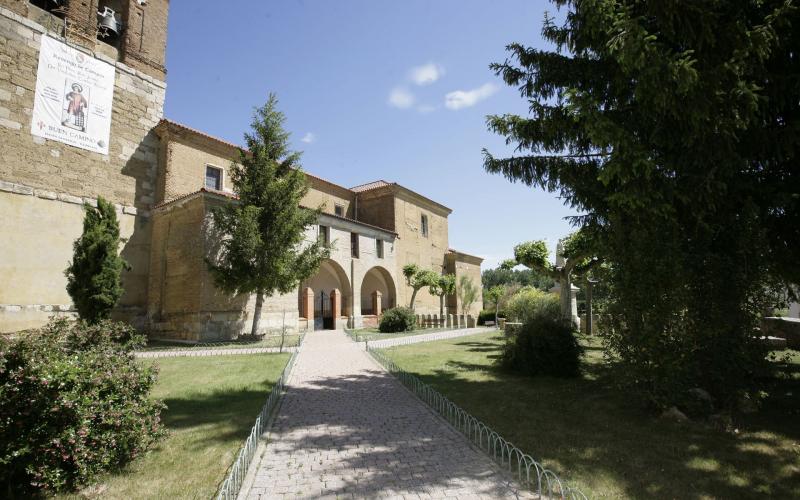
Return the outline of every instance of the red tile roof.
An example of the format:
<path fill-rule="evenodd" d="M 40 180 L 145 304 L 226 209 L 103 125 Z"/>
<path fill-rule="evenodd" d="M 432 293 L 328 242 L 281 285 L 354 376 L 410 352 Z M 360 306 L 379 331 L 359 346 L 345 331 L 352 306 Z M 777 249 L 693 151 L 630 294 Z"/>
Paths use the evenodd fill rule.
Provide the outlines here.
<path fill-rule="evenodd" d="M 351 191 L 358 193 L 364 192 L 379 188 L 396 184 L 397 183 L 390 183 L 384 180 L 375 181 L 356 186 L 350 188 Z"/>

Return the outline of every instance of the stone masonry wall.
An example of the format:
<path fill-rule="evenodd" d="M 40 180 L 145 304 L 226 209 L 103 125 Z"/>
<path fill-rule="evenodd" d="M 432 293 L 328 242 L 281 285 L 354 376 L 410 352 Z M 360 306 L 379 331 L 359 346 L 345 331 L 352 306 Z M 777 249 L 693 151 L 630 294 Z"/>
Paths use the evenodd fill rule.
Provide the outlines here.
<path fill-rule="evenodd" d="M 144 312 L 149 261 L 149 212 L 154 201 L 158 143 L 152 129 L 162 116 L 165 92 L 165 83 L 100 54 L 96 56 L 117 67 L 109 150 L 108 156 L 91 152 L 60 143 L 32 136 L 30 132 L 39 50 L 44 27 L 5 8 L 0 7 L 0 160 L 1 201 L 4 216 L 0 222 L 0 231 L 12 245 L 0 245 L 0 276 L 17 276 L 15 280 L 0 280 L 0 331 L 9 331 L 20 325 L 20 312 L 25 312 L 25 328 L 43 324 L 54 308 L 70 304 L 64 286 L 63 270 L 67 267 L 73 241 L 79 232 L 83 216 L 79 203 L 102 196 L 121 207 L 124 241 L 121 251 L 133 268 L 122 277 L 127 291 L 117 315 L 134 320 Z M 21 286 L 19 270 L 24 270 L 25 284 Z"/>
<path fill-rule="evenodd" d="M 448 251 L 448 227 L 447 216 L 431 207 L 399 194 L 395 199 L 395 221 L 399 244 L 396 275 L 402 277 L 402 267 L 409 263 L 414 263 L 424 269 L 432 270 L 439 274 L 444 273 L 445 255 Z M 418 292 L 415 301 L 415 311 L 419 314 L 438 314 L 440 307 L 439 297 L 432 296 L 426 287 Z M 412 292 L 411 288 L 407 286 L 404 280 L 399 284 L 398 305 L 408 306 Z M 421 229 L 421 214 L 428 215 L 428 236 L 423 236 Z"/>

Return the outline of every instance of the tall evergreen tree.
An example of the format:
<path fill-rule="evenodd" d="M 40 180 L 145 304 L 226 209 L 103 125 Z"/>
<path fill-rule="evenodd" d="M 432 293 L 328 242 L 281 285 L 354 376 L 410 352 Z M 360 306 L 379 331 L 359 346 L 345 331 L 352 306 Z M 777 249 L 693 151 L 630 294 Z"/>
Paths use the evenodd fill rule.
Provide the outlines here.
<path fill-rule="evenodd" d="M 329 244 L 319 241 L 303 242 L 307 228 L 317 223 L 321 210 L 301 207 L 300 202 L 309 189 L 306 177 L 299 164 L 300 153 L 289 150 L 289 133 L 284 130 L 285 115 L 277 110 L 277 97 L 271 93 L 266 104 L 256 109 L 251 124 L 251 131 L 245 135 L 246 150 L 240 149 L 238 161 L 231 166 L 231 179 L 238 201 L 213 210 L 212 215 L 215 229 L 223 235 L 220 252 L 215 258 L 206 261 L 217 286 L 228 293 L 241 294 L 255 294 L 256 300 L 250 335 L 257 335 L 264 298 L 277 293 L 288 293 L 316 271 L 321 261 L 329 255 Z"/>
<path fill-rule="evenodd" d="M 642 2 L 633 0 L 555 1 L 556 6 L 568 8 L 562 25 L 545 16 L 543 34 L 555 50 L 542 50 L 511 44 L 511 59 L 491 67 L 529 103 L 530 116 L 489 116 L 488 127 L 516 146 L 519 156 L 498 159 L 485 151 L 485 170 L 558 193 L 573 207 L 585 213 L 576 223 L 604 227 L 604 255 L 610 263 L 612 327 L 606 337 L 629 382 L 658 404 L 678 402 L 690 387 L 704 387 L 726 406 L 753 386 L 763 355 L 753 340 L 759 314 L 767 299 L 764 293 L 769 277 L 800 282 L 795 250 L 800 244 L 800 169 L 796 168 L 800 145 L 800 13 L 792 1 L 728 2 Z"/>
<path fill-rule="evenodd" d="M 119 255 L 120 237 L 119 224 L 114 206 L 102 197 L 98 197 L 97 206 L 84 205 L 84 217 L 82 234 L 73 244 L 73 258 L 65 272 L 67 279 L 67 290 L 76 308 L 81 319 L 91 324 L 108 318 L 124 292 L 121 281 L 121 272 L 129 266 Z"/>

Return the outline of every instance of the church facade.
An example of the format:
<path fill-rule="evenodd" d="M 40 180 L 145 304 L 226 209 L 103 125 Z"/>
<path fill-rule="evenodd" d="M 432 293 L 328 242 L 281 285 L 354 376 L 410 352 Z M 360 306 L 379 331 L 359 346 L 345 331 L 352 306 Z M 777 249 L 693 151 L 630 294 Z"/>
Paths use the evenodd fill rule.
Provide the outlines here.
<path fill-rule="evenodd" d="M 238 146 L 162 117 L 166 86 L 164 62 L 168 0 L 126 0 L 91 2 L 0 0 L 0 214 L 0 333 L 42 326 L 52 315 L 73 315 L 64 274 L 82 227 L 83 206 L 102 196 L 116 205 L 123 237 L 121 253 L 132 267 L 122 275 L 125 292 L 114 315 L 159 338 L 201 341 L 231 339 L 248 330 L 254 309 L 254 297 L 228 296 L 215 287 L 203 259 L 213 254 L 220 240 L 209 223 L 211 209 L 235 201 L 229 180 L 230 161 L 238 156 Z M 411 292 L 402 275 L 402 266 L 412 262 L 423 268 L 469 278 L 480 291 L 480 258 L 448 247 L 448 207 L 400 185 L 382 180 L 348 188 L 307 172 L 310 189 L 302 205 L 324 209 L 316 225 L 308 229 L 307 240 L 322 238 L 334 244 L 332 254 L 314 275 L 291 293 L 267 298 L 262 311 L 261 328 L 317 329 L 375 325 L 383 310 L 408 303 Z M 415 310 L 421 314 L 439 314 L 441 301 L 423 289 L 417 297 Z M 481 297 L 465 312 L 454 295 L 445 299 L 446 314 L 478 314 Z"/>

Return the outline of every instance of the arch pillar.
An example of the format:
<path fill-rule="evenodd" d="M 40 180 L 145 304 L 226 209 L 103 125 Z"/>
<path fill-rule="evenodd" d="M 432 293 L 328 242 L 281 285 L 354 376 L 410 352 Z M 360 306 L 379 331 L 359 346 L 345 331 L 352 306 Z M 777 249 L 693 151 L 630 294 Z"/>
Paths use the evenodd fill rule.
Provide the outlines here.
<path fill-rule="evenodd" d="M 336 329 L 337 322 L 342 312 L 342 297 L 341 293 L 339 289 L 333 289 L 330 294 L 330 302 L 334 327 Z"/>
<path fill-rule="evenodd" d="M 382 293 L 377 290 L 372 293 L 372 303 L 373 315 L 380 316 L 382 312 Z"/>
<path fill-rule="evenodd" d="M 300 316 L 304 318 L 310 322 L 313 322 L 314 316 L 314 294 L 313 290 L 309 287 L 305 287 L 301 293 L 301 307 Z"/>

